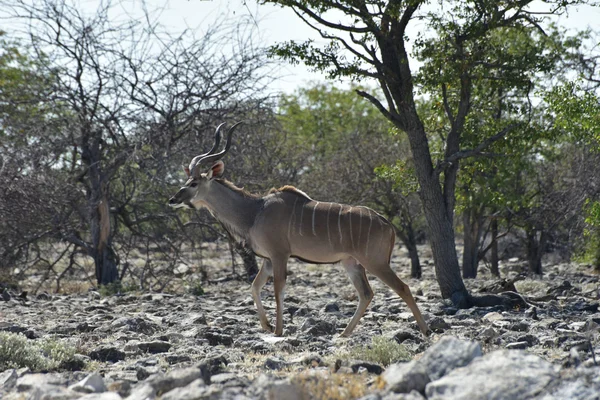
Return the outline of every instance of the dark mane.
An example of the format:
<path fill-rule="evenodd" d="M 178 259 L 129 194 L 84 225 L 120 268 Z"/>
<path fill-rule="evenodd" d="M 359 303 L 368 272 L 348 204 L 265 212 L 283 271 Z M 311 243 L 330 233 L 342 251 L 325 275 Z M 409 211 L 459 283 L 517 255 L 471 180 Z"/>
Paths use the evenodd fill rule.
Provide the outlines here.
<path fill-rule="evenodd" d="M 251 193 L 243 189 L 236 186 L 231 182 L 227 180 L 222 178 L 220 178 L 213 180 L 216 182 L 241 195 L 247 198 L 259 198 L 260 196 Z"/>
<path fill-rule="evenodd" d="M 269 193 L 273 193 L 284 192 L 295 194 L 305 198 L 308 200 L 312 200 L 311 199 L 307 194 L 291 185 L 285 185 L 285 186 L 275 189 L 276 188 L 271 189 Z"/>

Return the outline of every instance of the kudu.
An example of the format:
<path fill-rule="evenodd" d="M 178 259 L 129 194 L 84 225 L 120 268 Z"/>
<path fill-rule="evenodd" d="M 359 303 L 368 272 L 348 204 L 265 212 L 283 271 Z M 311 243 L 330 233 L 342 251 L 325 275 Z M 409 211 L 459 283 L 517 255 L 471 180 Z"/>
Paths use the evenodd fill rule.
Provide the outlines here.
<path fill-rule="evenodd" d="M 313 200 L 300 190 L 290 186 L 285 186 L 264 196 L 252 195 L 221 178 L 225 164 L 220 160 L 228 151 L 231 145 L 231 137 L 239 122 L 228 130 L 225 148 L 216 154 L 219 145 L 221 124 L 216 130 L 214 147 L 207 153 L 194 157 L 186 171 L 188 178 L 185 184 L 169 201 L 169 205 L 176 208 L 183 207 L 193 209 L 206 208 L 238 239 L 246 242 L 257 255 L 264 258 L 264 262 L 252 285 L 252 293 L 262 327 L 273 333 L 260 298 L 261 290 L 269 278 L 273 275 L 276 306 L 276 321 L 274 333 L 281 337 L 283 330 L 283 302 L 287 263 L 290 257 L 314 263 L 332 263 L 341 262 L 358 292 L 359 303 L 356 311 L 342 335 L 347 336 L 353 331 L 373 297 L 373 292 L 368 281 L 365 270 L 377 277 L 396 292 L 406 303 L 412 312 L 421 331 L 425 334 L 429 331 L 408 286 L 390 269 L 390 258 L 395 242 L 395 231 L 386 219 L 369 208 Z M 203 165 L 209 168 L 204 172 L 200 172 Z"/>

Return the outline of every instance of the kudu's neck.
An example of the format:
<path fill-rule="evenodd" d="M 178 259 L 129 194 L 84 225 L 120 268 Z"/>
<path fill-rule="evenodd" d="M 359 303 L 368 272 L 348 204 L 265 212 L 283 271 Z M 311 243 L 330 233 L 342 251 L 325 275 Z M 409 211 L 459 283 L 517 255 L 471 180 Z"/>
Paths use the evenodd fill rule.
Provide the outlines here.
<path fill-rule="evenodd" d="M 217 220 L 221 222 L 229 232 L 240 240 L 246 241 L 249 237 L 249 231 L 253 224 L 259 211 L 263 205 L 263 198 L 249 195 L 242 190 L 227 182 L 219 180 L 212 181 L 211 189 L 205 200 L 205 204 L 213 214 Z"/>

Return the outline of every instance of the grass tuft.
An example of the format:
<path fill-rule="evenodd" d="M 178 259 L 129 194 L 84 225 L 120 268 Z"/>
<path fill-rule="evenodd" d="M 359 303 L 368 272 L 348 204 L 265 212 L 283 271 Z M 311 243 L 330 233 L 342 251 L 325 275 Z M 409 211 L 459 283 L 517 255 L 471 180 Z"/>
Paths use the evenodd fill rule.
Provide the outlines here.
<path fill-rule="evenodd" d="M 24 335 L 16 333 L 4 332 L 0 332 L 0 371 L 12 368 L 20 368 L 27 367 L 34 372 L 54 370 L 58 368 L 62 362 L 70 361 L 76 353 L 75 348 L 60 341 L 52 338 L 39 341 L 28 340 Z"/>
<path fill-rule="evenodd" d="M 338 355 L 343 359 L 353 359 L 377 363 L 384 366 L 388 366 L 393 363 L 408 361 L 412 359 L 412 356 L 404 345 L 398 343 L 393 339 L 380 336 L 376 336 L 372 338 L 372 344 L 365 346 L 358 346 L 343 354 Z"/>
<path fill-rule="evenodd" d="M 362 397 L 366 394 L 366 390 L 367 384 L 365 376 L 354 374 L 331 374 L 327 373 L 321 374 L 315 374 L 308 371 L 299 374 L 292 378 L 291 382 L 301 388 L 302 392 L 304 398 L 318 400 L 339 400 L 356 399 Z"/>

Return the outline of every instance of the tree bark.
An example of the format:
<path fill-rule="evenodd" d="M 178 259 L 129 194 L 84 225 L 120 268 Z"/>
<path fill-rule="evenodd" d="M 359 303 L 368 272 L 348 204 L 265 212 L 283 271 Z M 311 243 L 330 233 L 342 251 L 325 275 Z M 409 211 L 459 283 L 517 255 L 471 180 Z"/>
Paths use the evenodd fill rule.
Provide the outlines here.
<path fill-rule="evenodd" d="M 493 276 L 498 277 L 500 276 L 499 269 L 498 246 L 498 222 L 496 217 L 492 217 L 491 226 L 491 264 L 490 271 Z"/>
<path fill-rule="evenodd" d="M 471 207 L 463 212 L 464 241 L 463 250 L 463 278 L 476 278 L 478 273 L 479 253 L 482 238 L 483 216 L 481 210 Z"/>
<path fill-rule="evenodd" d="M 528 265 L 529 273 L 540 275 L 543 273 L 542 268 L 542 262 L 541 262 L 545 245 L 547 239 L 547 235 L 543 230 L 539 232 L 539 238 L 538 235 L 538 231 L 534 228 L 530 228 L 527 232 L 527 253 Z"/>
<path fill-rule="evenodd" d="M 241 257 L 243 262 L 246 273 L 246 277 L 248 282 L 252 282 L 258 273 L 259 269 L 256 257 L 251 249 L 247 246 L 241 243 L 236 243 L 235 248 L 236 253 Z"/>

